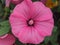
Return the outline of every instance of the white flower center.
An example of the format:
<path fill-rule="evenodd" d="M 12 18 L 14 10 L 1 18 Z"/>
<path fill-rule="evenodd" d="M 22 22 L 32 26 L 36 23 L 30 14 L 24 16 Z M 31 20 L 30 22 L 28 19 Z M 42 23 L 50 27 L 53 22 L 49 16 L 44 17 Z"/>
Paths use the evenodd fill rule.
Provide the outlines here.
<path fill-rule="evenodd" d="M 29 20 L 28 24 L 31 25 L 35 24 L 34 23 L 34 21 L 33 20 Z"/>

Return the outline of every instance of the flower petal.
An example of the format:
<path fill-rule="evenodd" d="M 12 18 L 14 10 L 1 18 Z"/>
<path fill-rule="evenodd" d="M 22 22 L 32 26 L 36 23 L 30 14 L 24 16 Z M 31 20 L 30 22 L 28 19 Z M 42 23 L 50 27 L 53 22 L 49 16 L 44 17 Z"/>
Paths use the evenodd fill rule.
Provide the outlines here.
<path fill-rule="evenodd" d="M 0 37 L 0 45 L 13 45 L 14 41 L 15 43 L 15 38 L 10 34 L 9 33 L 7 37 L 2 39 Z"/>
<path fill-rule="evenodd" d="M 39 35 L 46 36 L 51 36 L 54 25 L 54 23 L 53 19 L 49 19 L 51 20 L 44 21 L 40 21 L 36 22 L 36 27 L 35 25 L 36 30 L 41 34 Z"/>
<path fill-rule="evenodd" d="M 12 31 L 15 36 L 19 34 L 18 33 L 22 30 L 22 28 L 26 26 L 26 20 L 22 17 L 16 17 L 12 15 L 10 16 L 10 20 L 9 20 L 11 24 L 12 30 Z"/>
<path fill-rule="evenodd" d="M 20 16 L 25 18 L 28 19 L 29 18 L 29 14 L 27 13 L 29 13 L 29 9 L 25 2 L 23 2 L 19 4 L 14 8 L 13 13 L 13 14 L 17 14 L 13 16 L 17 16 L 20 17 Z"/>
<path fill-rule="evenodd" d="M 6 0 L 5 4 L 7 8 L 8 7 L 10 6 L 10 4 L 11 0 Z"/>
<path fill-rule="evenodd" d="M 43 2 L 45 4 L 47 0 L 41 0 L 41 2 Z"/>
<path fill-rule="evenodd" d="M 40 35 L 39 34 L 35 28 L 30 29 L 32 28 L 29 27 L 25 27 L 27 28 L 24 28 L 22 32 L 19 33 L 19 38 L 18 39 L 23 43 L 28 43 L 37 44 L 41 43 L 44 39 L 44 37 Z"/>
<path fill-rule="evenodd" d="M 36 12 L 34 16 L 35 16 L 34 19 L 37 20 L 43 21 L 46 20 L 53 18 L 51 10 L 43 5 L 41 2 L 37 2 L 35 3 L 34 3 L 36 10 L 35 9 Z"/>
<path fill-rule="evenodd" d="M 10 1 L 14 4 L 18 4 L 22 2 L 24 0 L 12 0 Z"/>

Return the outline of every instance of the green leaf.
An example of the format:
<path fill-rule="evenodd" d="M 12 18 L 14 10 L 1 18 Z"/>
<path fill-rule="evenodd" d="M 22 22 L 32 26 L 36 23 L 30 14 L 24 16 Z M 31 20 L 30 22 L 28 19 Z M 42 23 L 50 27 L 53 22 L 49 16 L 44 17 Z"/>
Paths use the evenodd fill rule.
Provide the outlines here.
<path fill-rule="evenodd" d="M 8 7 L 5 7 L 5 12 L 9 12 L 10 11 Z"/>
<path fill-rule="evenodd" d="M 51 43 L 52 42 L 56 42 L 57 40 L 58 32 L 57 31 L 58 27 L 56 25 L 53 30 L 53 33 L 51 37 L 50 38 Z"/>
<path fill-rule="evenodd" d="M 58 0 L 52 0 L 52 2 L 56 2 Z"/>
<path fill-rule="evenodd" d="M 15 43 L 18 45 L 23 45 L 17 38 Z"/>
<path fill-rule="evenodd" d="M 50 37 L 46 37 L 44 41 L 45 43 L 45 44 L 49 42 L 50 41 Z"/>
<path fill-rule="evenodd" d="M 6 21 L 0 22 L 0 36 L 7 34 L 10 30 L 10 28 L 8 20 Z"/>
<path fill-rule="evenodd" d="M 5 0 L 1 0 L 2 4 L 6 3 L 5 2 Z"/>
<path fill-rule="evenodd" d="M 2 11 L 2 4 L 0 4 L 0 14 Z"/>
<path fill-rule="evenodd" d="M 0 4 L 0 17 L 1 19 L 4 13 L 3 7 L 1 3 Z"/>
<path fill-rule="evenodd" d="M 52 45 L 60 45 L 56 42 L 52 42 L 51 41 Z"/>
<path fill-rule="evenodd" d="M 58 27 L 56 26 L 54 26 L 53 33 L 57 32 Z"/>
<path fill-rule="evenodd" d="M 60 6 L 58 6 L 57 11 L 58 12 L 60 12 Z"/>
<path fill-rule="evenodd" d="M 53 32 L 51 36 L 50 37 L 46 37 L 44 41 L 46 42 L 44 43 L 48 43 L 49 41 L 53 42 L 54 40 L 54 43 L 57 39 L 58 34 L 57 31 L 57 26 L 55 26 L 53 30 Z"/>

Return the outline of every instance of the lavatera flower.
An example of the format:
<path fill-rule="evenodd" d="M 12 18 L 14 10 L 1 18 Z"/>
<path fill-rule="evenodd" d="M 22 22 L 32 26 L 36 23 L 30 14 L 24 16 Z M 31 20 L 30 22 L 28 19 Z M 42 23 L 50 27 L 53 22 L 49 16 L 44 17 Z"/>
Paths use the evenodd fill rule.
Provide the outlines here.
<path fill-rule="evenodd" d="M 23 0 L 6 0 L 5 3 L 6 7 L 9 7 L 10 3 L 12 3 L 16 5 L 17 4 L 21 3 Z"/>
<path fill-rule="evenodd" d="M 12 0 L 10 1 L 14 4 L 18 4 L 22 2 L 24 0 Z"/>
<path fill-rule="evenodd" d="M 0 45 L 13 45 L 15 43 L 15 39 L 13 35 L 11 34 L 7 34 L 1 37 L 0 38 Z"/>
<path fill-rule="evenodd" d="M 42 2 L 33 2 L 30 0 L 24 0 L 22 3 L 17 5 L 14 9 L 12 13 L 9 18 L 10 23 L 11 25 L 12 33 L 23 43 L 29 43 L 34 44 L 38 44 L 42 42 L 46 36 L 51 36 L 54 25 L 53 15 L 50 9 L 45 6 L 44 6 Z"/>

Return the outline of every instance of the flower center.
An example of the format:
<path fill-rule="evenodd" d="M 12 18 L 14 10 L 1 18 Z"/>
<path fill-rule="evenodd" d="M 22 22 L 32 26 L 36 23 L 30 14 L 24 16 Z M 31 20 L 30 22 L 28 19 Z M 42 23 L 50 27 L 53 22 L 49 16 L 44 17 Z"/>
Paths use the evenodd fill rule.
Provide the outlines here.
<path fill-rule="evenodd" d="M 34 24 L 34 20 L 30 19 L 31 20 L 28 20 L 27 24 L 28 22 L 28 26 L 33 26 Z"/>

